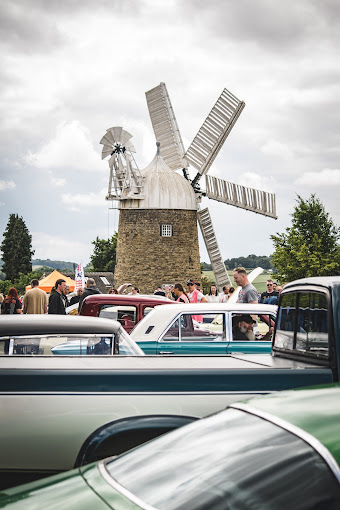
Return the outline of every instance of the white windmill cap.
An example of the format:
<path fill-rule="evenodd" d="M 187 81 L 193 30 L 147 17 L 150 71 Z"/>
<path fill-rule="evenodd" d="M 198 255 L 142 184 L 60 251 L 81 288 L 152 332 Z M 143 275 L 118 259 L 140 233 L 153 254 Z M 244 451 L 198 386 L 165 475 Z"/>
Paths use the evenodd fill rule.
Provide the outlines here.
<path fill-rule="evenodd" d="M 197 205 L 194 191 L 189 181 L 180 174 L 170 169 L 165 162 L 160 154 L 160 145 L 157 141 L 157 153 L 149 165 L 141 171 L 143 178 L 143 193 L 146 198 L 139 200 L 125 200 L 120 202 L 120 209 L 162 209 L 197 210 Z"/>

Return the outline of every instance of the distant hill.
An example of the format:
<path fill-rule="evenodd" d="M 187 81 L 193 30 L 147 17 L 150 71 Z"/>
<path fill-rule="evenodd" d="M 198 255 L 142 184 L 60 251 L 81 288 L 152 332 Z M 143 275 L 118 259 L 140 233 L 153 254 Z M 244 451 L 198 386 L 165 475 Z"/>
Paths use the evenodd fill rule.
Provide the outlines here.
<path fill-rule="evenodd" d="M 71 271 L 73 271 L 77 265 L 77 263 L 56 260 L 44 259 L 32 259 L 32 266 L 46 266 L 52 268 L 50 269 L 55 269 L 60 270 L 67 269 Z"/>

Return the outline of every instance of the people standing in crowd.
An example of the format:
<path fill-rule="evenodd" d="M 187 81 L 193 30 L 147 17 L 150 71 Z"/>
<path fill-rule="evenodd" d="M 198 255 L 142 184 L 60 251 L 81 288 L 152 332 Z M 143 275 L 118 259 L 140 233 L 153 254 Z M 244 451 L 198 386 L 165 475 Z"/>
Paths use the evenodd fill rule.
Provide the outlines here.
<path fill-rule="evenodd" d="M 139 294 L 140 292 L 138 287 L 134 286 L 133 286 L 131 290 L 131 294 L 134 295 Z"/>
<path fill-rule="evenodd" d="M 273 282 L 270 278 L 266 283 L 267 290 L 261 294 L 259 303 L 270 304 L 278 304 L 278 302 L 279 292 L 273 288 Z"/>
<path fill-rule="evenodd" d="M 174 287 L 174 294 L 177 302 L 184 303 L 189 303 L 189 300 L 187 295 L 184 290 L 183 286 L 179 283 L 176 283 Z"/>
<path fill-rule="evenodd" d="M 118 292 L 116 288 L 112 287 L 108 290 L 108 294 L 118 294 Z"/>
<path fill-rule="evenodd" d="M 249 303 L 253 304 L 258 303 L 258 296 L 256 288 L 249 282 L 247 275 L 246 269 L 243 267 L 238 267 L 234 269 L 233 276 L 234 280 L 237 285 L 242 287 L 239 294 L 237 302 L 242 303 Z"/>
<path fill-rule="evenodd" d="M 188 291 L 188 296 L 190 303 L 204 303 L 208 302 L 207 298 L 197 289 L 197 285 L 194 280 L 190 279 L 187 281 Z"/>
<path fill-rule="evenodd" d="M 229 297 L 229 286 L 225 286 L 222 288 L 222 292 L 219 295 L 219 302 L 223 303 L 227 302 L 227 301 Z"/>
<path fill-rule="evenodd" d="M 4 302 L 4 297 L 2 293 L 0 293 L 0 313 L 1 315 L 1 311 L 3 300 Z"/>
<path fill-rule="evenodd" d="M 229 298 L 228 299 L 231 297 L 235 290 L 235 289 L 232 285 L 229 289 Z"/>
<path fill-rule="evenodd" d="M 155 290 L 154 295 L 157 295 L 165 297 L 165 293 L 161 286 L 157 286 L 159 287 Z"/>
<path fill-rule="evenodd" d="M 101 294 L 101 293 L 97 287 L 93 278 L 88 278 L 87 281 L 86 285 L 86 289 L 80 297 L 78 310 L 80 311 L 81 309 L 82 303 L 84 299 L 88 296 L 96 294 Z"/>
<path fill-rule="evenodd" d="M 2 304 L 1 311 L 2 314 L 22 314 L 22 305 L 19 299 L 18 293 L 15 287 L 11 287 L 8 291 L 8 293 Z"/>
<path fill-rule="evenodd" d="M 48 314 L 55 314 L 64 315 L 66 314 L 65 307 L 65 301 L 63 292 L 64 292 L 66 285 L 65 279 L 59 279 L 55 281 L 55 285 L 52 289 L 49 299 L 48 308 Z"/>
<path fill-rule="evenodd" d="M 23 314 L 47 314 L 47 308 L 48 300 L 46 292 L 39 288 L 39 280 L 34 278 L 31 282 L 31 289 L 26 292 L 23 298 Z"/>
<path fill-rule="evenodd" d="M 83 293 L 83 288 L 78 288 L 77 290 L 77 294 L 71 298 L 70 302 L 70 306 L 75 304 L 78 303 L 79 303 L 80 298 Z"/>
<path fill-rule="evenodd" d="M 169 299 L 172 300 L 174 299 L 173 294 L 173 285 L 165 284 L 164 287 L 165 296 Z"/>
<path fill-rule="evenodd" d="M 277 291 L 277 282 L 273 282 L 273 290 L 276 291 Z"/>
<path fill-rule="evenodd" d="M 213 283 L 210 287 L 209 293 L 204 297 L 206 297 L 208 302 L 211 303 L 216 303 L 220 302 L 220 298 L 217 291 L 217 286 L 214 284 Z"/>

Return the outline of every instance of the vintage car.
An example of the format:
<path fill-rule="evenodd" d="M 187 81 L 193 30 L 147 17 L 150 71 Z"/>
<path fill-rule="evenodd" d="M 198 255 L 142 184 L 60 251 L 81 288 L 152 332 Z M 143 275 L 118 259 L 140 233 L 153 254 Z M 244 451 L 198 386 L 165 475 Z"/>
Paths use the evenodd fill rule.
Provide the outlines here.
<path fill-rule="evenodd" d="M 79 312 L 80 315 L 100 317 L 112 319 L 116 320 L 121 323 L 124 329 L 129 333 L 140 320 L 144 318 L 155 306 L 174 303 L 174 302 L 162 296 L 136 295 L 97 294 L 86 297 Z"/>
<path fill-rule="evenodd" d="M 90 355 L 144 355 L 143 351 L 139 348 L 124 330 L 119 322 L 106 319 L 97 319 L 86 317 L 78 317 L 55 315 L 9 315 L 0 317 L 0 356 L 42 356 L 67 355 L 77 356 Z"/>
<path fill-rule="evenodd" d="M 131 338 L 141 347 L 146 354 L 176 354 L 186 355 L 227 354 L 238 352 L 247 353 L 271 353 L 271 343 L 277 308 L 275 305 L 248 304 L 238 303 L 230 305 L 226 303 L 182 304 L 177 303 L 171 306 L 167 305 L 157 306 L 143 320 L 137 324 L 130 334 Z M 240 318 L 245 315 L 254 319 L 253 340 L 235 340 L 235 327 Z"/>
<path fill-rule="evenodd" d="M 280 510 L 290 508 L 302 510 L 318 509 L 337 510 L 340 506 L 340 385 L 286 392 L 232 404 L 225 410 L 164 435 L 117 457 L 107 459 L 52 477 L 1 492 L 0 497 L 0 507 L 9 510 L 52 508 L 82 509 L 177 510 L 263 509 Z"/>

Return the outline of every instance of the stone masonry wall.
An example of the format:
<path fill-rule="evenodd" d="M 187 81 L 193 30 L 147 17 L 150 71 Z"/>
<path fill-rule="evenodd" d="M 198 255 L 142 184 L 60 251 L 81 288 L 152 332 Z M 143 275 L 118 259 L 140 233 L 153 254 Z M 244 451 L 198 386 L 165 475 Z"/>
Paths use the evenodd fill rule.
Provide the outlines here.
<path fill-rule="evenodd" d="M 117 262 L 115 270 L 115 281 L 117 286 L 127 282 L 138 287 L 141 293 L 153 293 L 158 285 L 166 283 L 181 283 L 186 290 L 186 280 L 191 277 L 197 281 L 201 281 L 200 263 L 197 224 L 197 212 L 186 210 L 138 210 L 128 209 L 120 211 L 117 248 Z M 160 233 L 162 224 L 171 224 L 173 228 L 173 237 L 162 237 Z"/>

